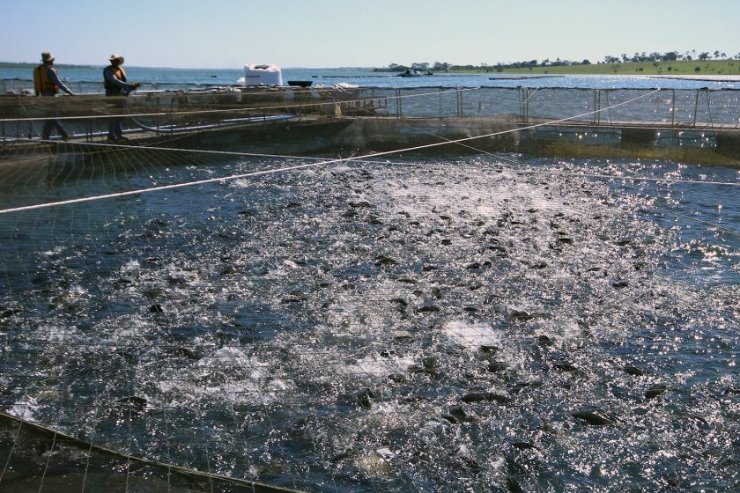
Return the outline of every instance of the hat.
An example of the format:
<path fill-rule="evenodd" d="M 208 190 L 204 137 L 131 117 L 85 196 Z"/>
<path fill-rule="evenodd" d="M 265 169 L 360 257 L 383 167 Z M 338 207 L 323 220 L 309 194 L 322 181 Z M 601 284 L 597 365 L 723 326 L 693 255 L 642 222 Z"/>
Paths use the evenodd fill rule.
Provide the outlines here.
<path fill-rule="evenodd" d="M 50 52 L 43 52 L 41 55 L 42 62 L 50 62 L 55 60 L 54 55 Z"/>
<path fill-rule="evenodd" d="M 124 57 L 120 55 L 116 54 L 112 54 L 108 60 L 112 62 L 118 60 L 124 61 Z"/>

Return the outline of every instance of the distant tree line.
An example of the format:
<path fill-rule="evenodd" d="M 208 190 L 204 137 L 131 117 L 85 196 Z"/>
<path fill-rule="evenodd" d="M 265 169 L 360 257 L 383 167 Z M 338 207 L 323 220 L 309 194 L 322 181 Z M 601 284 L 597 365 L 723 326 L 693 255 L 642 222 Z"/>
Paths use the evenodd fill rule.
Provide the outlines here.
<path fill-rule="evenodd" d="M 708 52 L 701 52 L 697 55 L 696 50 L 691 50 L 683 53 L 676 51 L 662 53 L 654 52 L 647 54 L 646 52 L 636 53 L 631 57 L 626 54 L 622 54 L 618 57 L 609 55 L 604 58 L 604 63 L 610 64 L 617 63 L 675 61 L 708 60 L 712 59 L 719 60 L 723 60 L 728 59 L 727 54 L 718 50 L 711 54 Z M 740 52 L 733 57 L 740 60 Z"/>
<path fill-rule="evenodd" d="M 522 61 L 505 64 L 501 63 L 490 65 L 483 63 L 479 65 L 457 65 L 444 62 L 436 62 L 432 64 L 425 62 L 415 62 L 408 66 L 392 63 L 383 71 L 401 72 L 408 69 L 424 72 L 428 71 L 443 72 L 461 70 L 482 70 L 490 72 L 511 69 L 581 65 L 591 65 L 591 61 L 587 59 L 581 61 L 563 60 L 556 58 L 555 60 L 545 59 L 540 62 L 536 60 Z M 740 52 L 729 58 L 726 53 L 717 50 L 712 53 L 708 52 L 701 52 L 697 54 L 695 49 L 684 52 L 673 51 L 662 53 L 654 52 L 650 53 L 642 52 L 630 56 L 624 53 L 619 56 L 606 55 L 602 61 L 597 61 L 596 64 L 612 64 L 638 62 L 663 62 L 699 60 L 704 61 L 713 59 L 717 60 L 736 59 L 740 60 Z"/>

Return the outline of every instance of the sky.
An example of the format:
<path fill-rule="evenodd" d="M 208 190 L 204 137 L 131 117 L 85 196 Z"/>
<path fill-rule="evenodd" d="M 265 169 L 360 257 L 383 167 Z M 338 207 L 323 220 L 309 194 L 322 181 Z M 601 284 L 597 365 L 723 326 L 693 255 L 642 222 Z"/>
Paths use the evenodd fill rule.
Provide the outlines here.
<path fill-rule="evenodd" d="M 740 0 L 671 1 L 641 0 L 323 0 L 73 0 L 65 2 L 46 0 L 0 0 L 0 62 L 38 62 L 42 51 L 53 51 L 57 64 L 106 65 L 111 53 L 125 55 L 127 65 L 145 67 L 202 68 L 240 68 L 246 64 L 276 64 L 284 68 L 369 67 L 441 62 L 462 65 L 479 65 L 550 59 L 603 61 L 605 56 L 633 55 L 637 52 L 725 52 L 729 57 L 740 53 Z"/>

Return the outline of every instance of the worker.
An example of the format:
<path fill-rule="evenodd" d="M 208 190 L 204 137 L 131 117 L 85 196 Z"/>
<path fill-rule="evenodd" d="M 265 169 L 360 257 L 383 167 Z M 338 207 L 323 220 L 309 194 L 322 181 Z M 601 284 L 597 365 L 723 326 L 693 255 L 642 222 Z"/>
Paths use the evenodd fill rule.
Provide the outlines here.
<path fill-rule="evenodd" d="M 134 90 L 140 87 L 140 84 L 127 82 L 127 77 L 123 66 L 125 59 L 122 55 L 112 54 L 109 59 L 110 65 L 105 68 L 103 73 L 104 77 L 105 96 L 111 96 L 118 97 L 127 96 Z M 123 120 L 119 117 L 110 118 L 109 125 L 108 141 L 124 141 L 128 140 L 123 136 Z M 123 103 L 118 107 L 123 108 Z"/>
<path fill-rule="evenodd" d="M 57 96 L 60 90 L 70 95 L 74 95 L 72 91 L 61 81 L 56 70 L 53 66 L 55 59 L 54 55 L 50 51 L 41 53 L 42 63 L 34 69 L 33 75 L 35 91 L 36 96 L 53 97 Z M 46 117 L 42 131 L 42 139 L 49 140 L 52 132 L 55 128 L 64 140 L 68 140 L 69 134 L 60 122 L 55 104 L 46 106 L 47 119 Z"/>

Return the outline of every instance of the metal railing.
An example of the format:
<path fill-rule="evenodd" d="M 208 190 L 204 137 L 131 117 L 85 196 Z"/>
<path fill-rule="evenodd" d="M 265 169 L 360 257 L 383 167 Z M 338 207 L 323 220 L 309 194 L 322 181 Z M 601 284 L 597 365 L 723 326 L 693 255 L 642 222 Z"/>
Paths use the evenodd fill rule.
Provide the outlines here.
<path fill-rule="evenodd" d="M 402 118 L 495 118 L 527 123 L 568 118 L 578 115 L 584 115 L 579 121 L 595 125 L 606 125 L 618 123 L 628 123 L 673 127 L 740 128 L 740 91 L 731 89 L 712 90 L 708 89 L 689 90 L 669 89 L 662 90 L 631 103 L 625 103 L 643 94 L 652 93 L 654 89 L 585 89 L 563 88 L 496 88 L 483 87 L 475 89 L 441 88 L 433 91 L 428 88 L 408 89 L 361 89 L 363 97 L 382 98 L 387 106 L 386 116 Z"/>
<path fill-rule="evenodd" d="M 342 89 L 328 88 L 261 88 L 209 87 L 190 91 L 142 90 L 127 98 L 108 98 L 96 93 L 72 97 L 40 98 L 28 96 L 23 92 L 0 96 L 0 138 L 37 137 L 45 120 L 59 118 L 76 133 L 82 133 L 91 138 L 105 132 L 109 120 L 123 115 L 130 130 L 170 133 L 270 119 L 288 115 L 323 117 L 350 116 L 406 119 L 423 118 L 479 118 L 521 125 L 570 119 L 569 123 L 596 126 L 646 126 L 681 129 L 690 128 L 725 130 L 740 130 L 740 90 L 731 89 L 665 90 L 642 89 L 509 88 L 493 87 L 463 88 L 387 88 L 375 87 Z"/>

